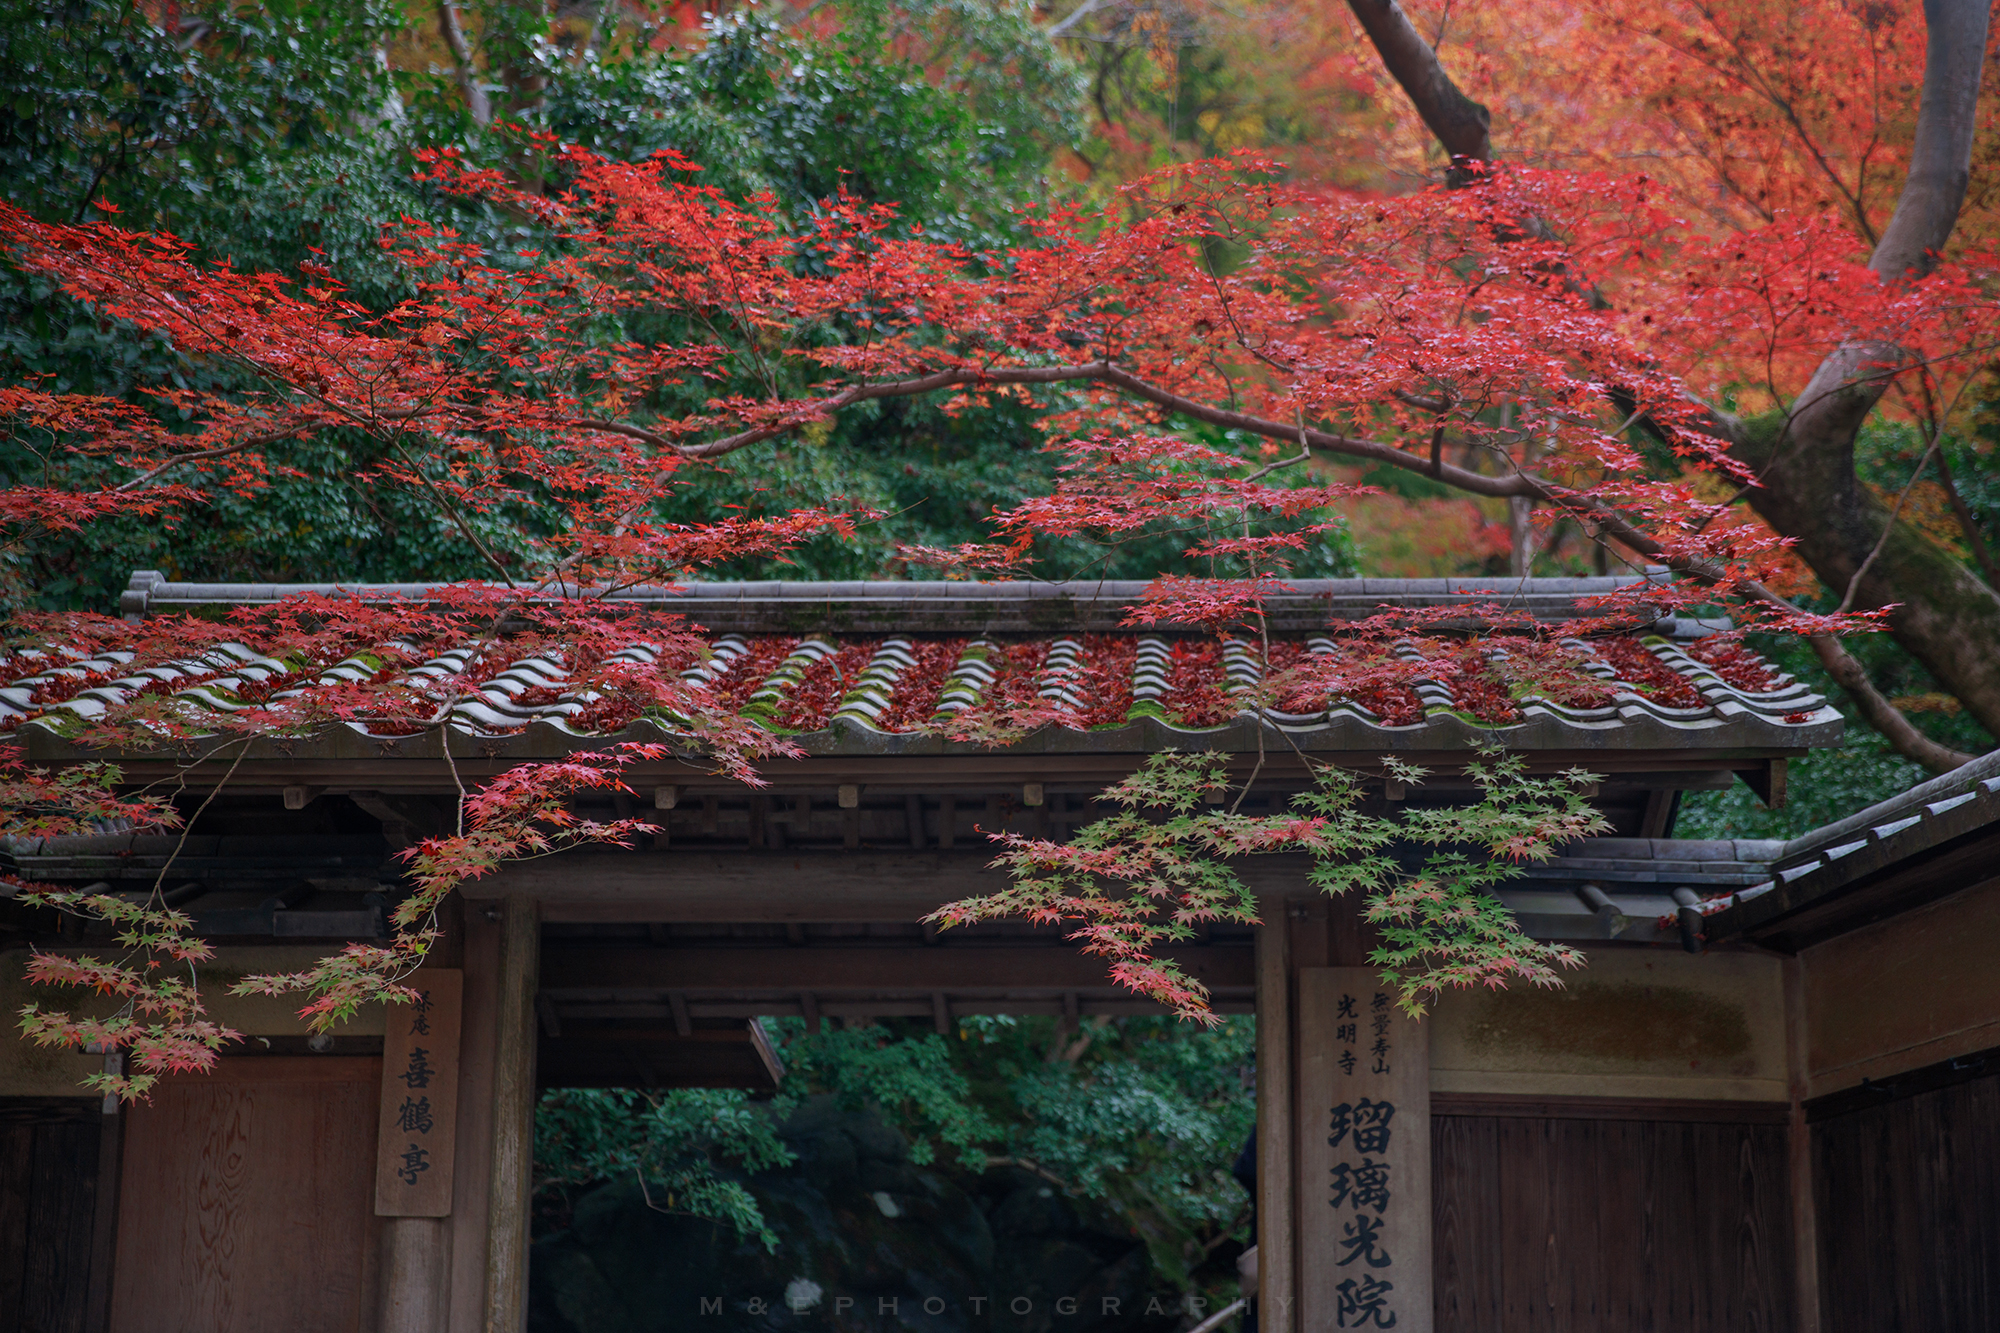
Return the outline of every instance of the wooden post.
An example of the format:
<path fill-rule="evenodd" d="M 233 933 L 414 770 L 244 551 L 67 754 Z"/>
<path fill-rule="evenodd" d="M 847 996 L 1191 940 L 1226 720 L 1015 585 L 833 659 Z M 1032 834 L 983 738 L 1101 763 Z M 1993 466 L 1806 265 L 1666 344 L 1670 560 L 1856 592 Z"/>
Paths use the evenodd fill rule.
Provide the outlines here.
<path fill-rule="evenodd" d="M 1267 895 L 1259 901 L 1260 922 L 1256 930 L 1257 1155 L 1256 1172 L 1257 1200 L 1258 1326 L 1263 1333 L 1290 1333 L 1297 1312 L 1294 1254 L 1294 1192 L 1291 1054 L 1291 978 L 1287 899 Z"/>
<path fill-rule="evenodd" d="M 444 1217 L 403 1216 L 382 1218 L 381 1231 L 382 1308 L 378 1333 L 432 1333 L 445 1327 L 450 1293 L 450 1221 Z"/>
<path fill-rule="evenodd" d="M 1401 1333 L 1430 1333 L 1433 1326 L 1428 1028 L 1401 1012 L 1373 968 L 1304 968 L 1297 973 L 1298 1084 L 1301 1092 L 1298 1287 L 1301 1328 L 1307 1333 L 1338 1329 L 1395 1327 Z"/>
<path fill-rule="evenodd" d="M 457 1151 L 448 1253 L 452 1278 L 448 1318 L 437 1327 L 444 1333 L 485 1333 L 489 1204 L 492 1181 L 493 1072 L 499 993 L 501 913 L 495 906 L 468 904 L 456 895 L 446 901 L 441 916 L 449 931 L 441 946 L 441 966 L 448 954 L 464 971 Z"/>
<path fill-rule="evenodd" d="M 1794 1270 L 1799 1333 L 1818 1333 L 1822 1325 L 1810 1130 L 1806 1122 L 1804 1104 L 1809 1092 L 1809 1037 L 1804 994 L 1804 961 L 1796 955 L 1782 959 L 1781 977 L 1785 992 L 1786 1034 L 1790 1111 L 1788 1134 L 1789 1182 L 1794 1250 Z"/>
<path fill-rule="evenodd" d="M 99 1145 L 89 1269 L 91 1280 L 83 1326 L 85 1333 L 103 1333 L 110 1327 L 110 1298 L 113 1288 L 113 1267 L 116 1253 L 125 1115 L 116 1097 L 104 1097 L 99 1118 Z"/>
<path fill-rule="evenodd" d="M 492 1147 L 486 1278 L 486 1333 L 523 1333 L 526 1317 L 536 1026 L 535 1003 L 538 987 L 539 917 L 536 901 L 527 895 L 512 894 L 500 901 L 499 968 L 494 1059 Z"/>

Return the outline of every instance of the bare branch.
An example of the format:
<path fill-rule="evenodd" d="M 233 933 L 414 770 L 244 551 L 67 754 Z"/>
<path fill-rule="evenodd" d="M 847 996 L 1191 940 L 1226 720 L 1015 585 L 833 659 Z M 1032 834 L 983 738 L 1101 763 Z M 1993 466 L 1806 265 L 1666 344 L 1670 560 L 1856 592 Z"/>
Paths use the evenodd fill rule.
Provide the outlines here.
<path fill-rule="evenodd" d="M 1491 161 L 1490 113 L 1486 107 L 1466 96 L 1443 69 L 1435 50 L 1416 30 L 1396 0 L 1349 0 L 1349 7 L 1428 128 L 1450 156 L 1454 164 Z"/>
<path fill-rule="evenodd" d="M 479 125 L 490 125 L 493 118 L 491 103 L 485 89 L 479 82 L 474 56 L 461 25 L 455 0 L 439 0 L 438 10 L 441 33 L 454 58 L 456 78 L 466 98 L 472 119 Z"/>
<path fill-rule="evenodd" d="M 1870 726 L 1885 738 L 1897 752 L 1935 773 L 1947 773 L 1971 761 L 1975 756 L 1943 746 L 1922 733 L 1899 709 L 1873 686 L 1861 664 L 1837 640 L 1829 636 L 1808 636 L 1807 640 L 1827 672 L 1847 693 Z"/>

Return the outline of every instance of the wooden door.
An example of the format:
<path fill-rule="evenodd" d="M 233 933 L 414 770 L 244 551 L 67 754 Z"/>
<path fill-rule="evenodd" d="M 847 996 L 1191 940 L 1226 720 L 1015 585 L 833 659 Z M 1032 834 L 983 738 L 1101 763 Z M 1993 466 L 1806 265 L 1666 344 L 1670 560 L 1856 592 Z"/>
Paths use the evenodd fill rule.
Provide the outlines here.
<path fill-rule="evenodd" d="M 1433 1179 L 1436 1329 L 1441 1333 L 1787 1333 L 1795 1327 L 1784 1106 L 1573 1098 L 1542 1099 L 1443 1095 L 1433 1100 Z"/>
<path fill-rule="evenodd" d="M 111 1322 L 112 1333 L 357 1333 L 369 1307 L 375 1232 L 372 1202 L 380 1059 L 329 1057 L 225 1058 L 212 1075 L 162 1079 L 149 1102 L 130 1106 L 124 1153 Z"/>
<path fill-rule="evenodd" d="M 2000 1328 L 2000 1072 L 1903 1095 L 1857 1090 L 1825 1099 L 1837 1113 L 1822 1117 L 1809 1104 L 1824 1328 L 1830 1333 L 1868 1333 L 1889 1328 L 1901 1333 L 1953 1333 Z M 1961 1078 L 1985 1065 L 1982 1058 L 1897 1076 L 1904 1088 L 1931 1078 Z"/>
<path fill-rule="evenodd" d="M 0 1098 L 0 1333 L 93 1333 L 102 1320 L 103 1302 L 95 1300 L 105 1257 L 95 1243 L 104 1193 L 99 1187 L 100 1149 L 108 1140 L 98 1098 Z"/>

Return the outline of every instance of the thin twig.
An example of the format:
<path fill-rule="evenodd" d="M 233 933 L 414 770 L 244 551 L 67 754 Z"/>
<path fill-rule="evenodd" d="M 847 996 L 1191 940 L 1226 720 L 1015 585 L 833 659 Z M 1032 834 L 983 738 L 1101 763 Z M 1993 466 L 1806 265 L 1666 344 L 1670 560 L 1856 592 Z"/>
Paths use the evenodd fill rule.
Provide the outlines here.
<path fill-rule="evenodd" d="M 1909 480 L 1902 489 L 1883 527 L 1882 533 L 1868 555 L 1850 578 L 1844 596 L 1833 614 L 1842 615 L 1849 611 L 1855 599 L 1861 582 L 1888 544 L 1907 500 L 1933 454 L 1937 452 L 1942 438 L 1942 430 L 1934 430 L 1929 445 L 1918 461 Z"/>

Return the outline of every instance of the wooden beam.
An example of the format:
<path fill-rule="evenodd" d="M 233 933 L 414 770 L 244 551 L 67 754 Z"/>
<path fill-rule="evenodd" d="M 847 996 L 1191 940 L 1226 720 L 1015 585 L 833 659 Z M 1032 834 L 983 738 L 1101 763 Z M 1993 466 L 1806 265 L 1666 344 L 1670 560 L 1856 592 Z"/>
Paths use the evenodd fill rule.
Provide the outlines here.
<path fill-rule="evenodd" d="M 635 1072 L 645 1085 L 660 1088 L 699 1087 L 733 1087 L 769 1092 L 779 1084 L 752 1030 L 741 1025 L 729 1030 L 702 1030 L 685 1039 L 668 1027 L 571 1029 L 559 1040 L 544 1039 L 537 1062 L 538 1076 L 554 1087 L 613 1087 L 633 1085 Z"/>
<path fill-rule="evenodd" d="M 1082 955 L 1071 942 L 925 946 L 913 938 L 907 948 L 826 945 L 719 948 L 580 947 L 553 943 L 544 949 L 540 971 L 541 990 L 557 1001 L 614 992 L 675 993 L 720 990 L 814 991 L 824 996 L 840 991 L 939 993 L 958 994 L 974 990 L 1016 991 L 1025 990 L 1082 991 L 1115 989 L 1105 960 Z M 1211 987 L 1248 987 L 1256 985 L 1253 951 L 1238 944 L 1165 948 L 1160 955 L 1178 962 L 1191 977 Z"/>
<path fill-rule="evenodd" d="M 1783 758 L 1772 758 L 1753 768 L 1739 770 L 1738 775 L 1769 810 L 1783 809 L 1787 801 L 1788 761 Z"/>
<path fill-rule="evenodd" d="M 743 1019 L 754 1017 L 805 1017 L 807 1009 L 801 992 L 782 998 L 775 997 L 699 1000 L 686 1004 L 692 1020 Z M 1063 1015 L 1063 995 L 1055 992 L 1026 992 L 999 996 L 979 995 L 949 997 L 950 1012 L 957 1015 Z M 906 998 L 813 999 L 812 1012 L 835 1018 L 934 1017 L 930 999 L 920 996 Z M 1105 998 L 1079 995 L 1076 1010 L 1081 1017 L 1162 1016 L 1173 1012 L 1161 1003 L 1122 990 L 1105 993 Z M 577 1007 L 569 1016 L 579 1025 L 597 1018 L 670 1019 L 671 1007 L 660 1004 L 603 1005 Z M 1248 988 L 1214 994 L 1209 1006 L 1219 1014 L 1254 1013 L 1256 1004 Z"/>
<path fill-rule="evenodd" d="M 913 791 L 934 798 L 945 793 L 982 797 L 1001 787 L 1042 780 L 1046 791 L 1094 794 L 1142 765 L 1145 751 L 1053 755 L 1016 752 L 908 756 L 818 756 L 769 762 L 759 767 L 773 794 L 824 793 L 850 782 L 890 797 Z M 237 764 L 230 791 L 279 797 L 287 786 L 316 786 L 329 796 L 355 793 L 453 795 L 453 775 L 431 748 L 424 756 L 367 758 L 248 758 Z M 1579 766 L 1617 781 L 1627 774 L 1650 785 L 1697 786 L 1705 778 L 1810 753 L 1799 747 L 1714 747 L 1681 749 L 1556 749 L 1519 752 L 1531 773 L 1546 775 Z M 117 757 L 128 785 L 171 780 L 197 791 L 213 785 L 228 766 L 141 755 Z M 1226 756 L 1232 780 L 1240 782 L 1256 770 L 1260 790 L 1310 786 L 1311 776 L 1302 757 L 1276 749 L 1262 757 L 1250 750 Z M 744 796 L 744 786 L 721 779 L 690 779 L 685 765 L 635 763 L 623 776 L 636 789 L 676 784 L 680 800 L 716 794 Z M 1400 757 L 1432 771 L 1417 793 L 1465 787 L 1466 750 L 1408 751 Z M 513 767 L 515 762 L 466 753 L 455 762 L 459 781 L 480 784 Z M 1307 751 L 1314 761 L 1342 763 L 1362 773 L 1379 774 L 1381 748 L 1378 743 L 1363 751 Z M 1064 780 L 1051 783 L 1046 775 L 1059 764 Z M 70 756 L 50 754 L 49 762 L 75 762 Z M 476 751 L 477 737 L 459 739 Z"/>
<path fill-rule="evenodd" d="M 1665 837 L 1679 801 L 1680 792 L 1668 789 L 1655 789 L 1646 793 L 1638 837 L 1656 839 Z"/>
<path fill-rule="evenodd" d="M 522 1333 L 526 1325 L 529 1204 L 532 1170 L 532 1121 L 535 1092 L 536 1001 L 540 923 L 533 898 L 516 893 L 502 900 L 493 1084 L 493 1120 L 486 1287 L 486 1333 Z"/>
<path fill-rule="evenodd" d="M 672 992 L 669 997 L 670 1014 L 677 1035 L 685 1037 L 692 1033 L 691 1017 L 685 996 L 679 992 Z"/>
<path fill-rule="evenodd" d="M 1008 884 L 1006 873 L 989 868 L 993 853 L 984 845 L 967 850 L 742 852 L 679 850 L 663 852 L 579 850 L 503 866 L 495 872 L 460 889 L 471 902 L 490 902 L 516 893 L 535 897 L 546 922 L 794 922 L 915 921 L 952 899 L 997 892 Z M 1303 883 L 1311 865 L 1305 855 L 1283 854 L 1248 858 L 1236 869 L 1253 892 L 1286 892 Z"/>
<path fill-rule="evenodd" d="M 1294 1246 L 1293 1131 L 1291 1071 L 1291 976 L 1286 898 L 1270 894 L 1259 898 L 1255 956 L 1257 982 L 1256 1075 L 1257 1120 L 1256 1199 L 1258 1270 L 1258 1327 L 1266 1333 L 1292 1333 L 1297 1318 Z"/>

